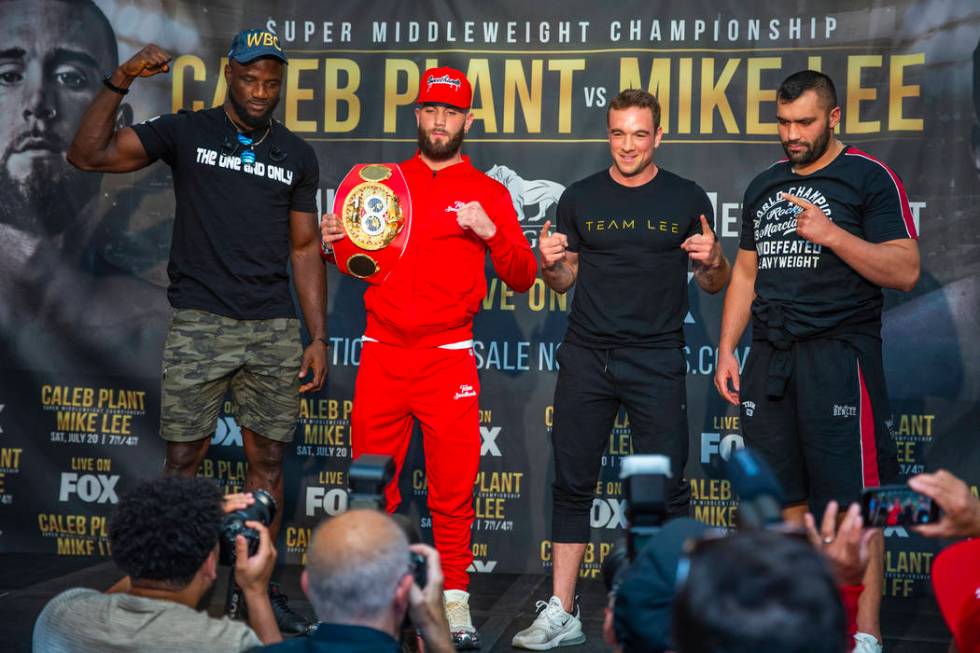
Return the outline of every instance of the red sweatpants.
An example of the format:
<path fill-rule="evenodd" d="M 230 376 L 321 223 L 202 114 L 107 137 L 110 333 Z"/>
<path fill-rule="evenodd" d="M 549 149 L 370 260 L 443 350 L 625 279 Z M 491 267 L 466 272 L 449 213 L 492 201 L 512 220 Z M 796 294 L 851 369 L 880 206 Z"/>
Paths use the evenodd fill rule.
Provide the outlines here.
<path fill-rule="evenodd" d="M 472 563 L 471 530 L 474 517 L 473 491 L 480 460 L 479 407 L 479 380 L 472 350 L 408 349 L 376 342 L 365 342 L 356 381 L 351 428 L 353 455 L 378 454 L 393 456 L 396 466 L 395 480 L 386 488 L 387 511 L 394 512 L 401 500 L 397 481 L 404 463 L 416 417 L 422 426 L 428 492 L 428 505 L 432 515 L 435 546 L 441 557 L 446 589 L 468 589 L 469 579 L 466 569 Z"/>

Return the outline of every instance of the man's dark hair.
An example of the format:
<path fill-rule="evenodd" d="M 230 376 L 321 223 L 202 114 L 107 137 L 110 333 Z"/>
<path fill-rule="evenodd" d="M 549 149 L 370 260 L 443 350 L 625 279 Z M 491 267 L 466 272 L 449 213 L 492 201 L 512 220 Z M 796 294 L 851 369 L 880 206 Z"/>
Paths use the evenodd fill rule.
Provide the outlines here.
<path fill-rule="evenodd" d="M 609 113 L 613 110 L 621 110 L 632 107 L 645 108 L 650 110 L 653 117 L 654 129 L 660 128 L 661 108 L 657 97 L 643 89 L 623 89 L 618 95 L 613 98 L 609 105 L 607 112 L 607 125 L 608 123 Z"/>
<path fill-rule="evenodd" d="M 103 63 L 108 67 L 104 72 L 111 73 L 118 65 L 118 46 L 115 31 L 107 17 L 99 6 L 92 0 L 51 0 L 72 7 L 76 7 L 89 10 L 95 19 L 98 26 L 98 31 L 102 32 L 103 38 L 98 40 L 107 49 L 110 59 Z M 92 25 L 84 23 L 72 27 L 75 29 L 90 30 Z"/>
<path fill-rule="evenodd" d="M 138 484 L 121 497 L 109 524 L 109 534 L 112 557 L 117 566 L 135 580 L 163 581 L 179 588 L 188 584 L 218 542 L 222 510 L 222 494 L 213 482 L 204 478 L 162 477 Z"/>
<path fill-rule="evenodd" d="M 791 75 L 783 81 L 777 91 L 777 99 L 781 102 L 793 102 L 808 90 L 813 90 L 824 103 L 828 111 L 838 106 L 836 90 L 833 82 L 830 77 L 820 72 L 809 70 L 804 70 Z"/>
<path fill-rule="evenodd" d="M 738 534 L 709 544 L 691 557 L 689 574 L 676 599 L 673 624 L 674 642 L 678 653 L 841 653 L 846 650 L 846 627 L 844 609 L 828 565 L 823 557 L 803 540 L 773 532 L 764 531 Z"/>

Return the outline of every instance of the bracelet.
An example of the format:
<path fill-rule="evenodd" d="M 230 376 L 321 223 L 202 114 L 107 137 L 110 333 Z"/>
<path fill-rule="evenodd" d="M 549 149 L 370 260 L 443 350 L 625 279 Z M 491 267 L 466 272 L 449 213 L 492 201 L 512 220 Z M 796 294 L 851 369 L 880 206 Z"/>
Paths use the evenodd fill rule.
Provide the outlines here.
<path fill-rule="evenodd" d="M 102 81 L 103 85 L 111 91 L 124 96 L 128 94 L 129 89 L 123 88 L 117 86 L 111 82 L 111 75 L 107 75 L 109 76 L 104 77 Z"/>
<path fill-rule="evenodd" d="M 315 340 L 317 340 L 321 342 L 329 349 L 331 345 L 330 344 L 327 339 L 320 337 Z"/>

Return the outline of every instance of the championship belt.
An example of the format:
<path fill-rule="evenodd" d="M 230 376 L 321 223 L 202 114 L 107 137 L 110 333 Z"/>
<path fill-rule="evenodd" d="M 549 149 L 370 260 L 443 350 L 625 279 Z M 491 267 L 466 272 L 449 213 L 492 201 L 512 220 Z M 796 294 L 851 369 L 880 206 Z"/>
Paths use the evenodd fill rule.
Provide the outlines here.
<path fill-rule="evenodd" d="M 347 237 L 333 243 L 333 251 L 337 267 L 342 272 L 376 284 L 382 283 L 392 271 L 404 252 L 408 241 L 411 224 L 411 200 L 407 183 L 397 164 L 357 164 L 343 179 L 337 190 L 334 207 Z"/>

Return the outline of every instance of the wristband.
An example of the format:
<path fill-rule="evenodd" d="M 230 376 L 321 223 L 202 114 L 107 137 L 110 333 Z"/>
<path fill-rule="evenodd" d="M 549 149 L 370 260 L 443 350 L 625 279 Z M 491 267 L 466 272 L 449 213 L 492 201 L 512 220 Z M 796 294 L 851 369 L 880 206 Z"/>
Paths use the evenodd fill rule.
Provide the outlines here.
<path fill-rule="evenodd" d="M 319 338 L 315 339 L 321 342 L 328 348 L 330 348 L 330 344 L 326 338 L 319 337 Z"/>
<path fill-rule="evenodd" d="M 104 77 L 102 81 L 103 85 L 111 91 L 123 96 L 128 95 L 129 89 L 119 87 L 115 85 L 111 82 L 111 75 Z"/>

